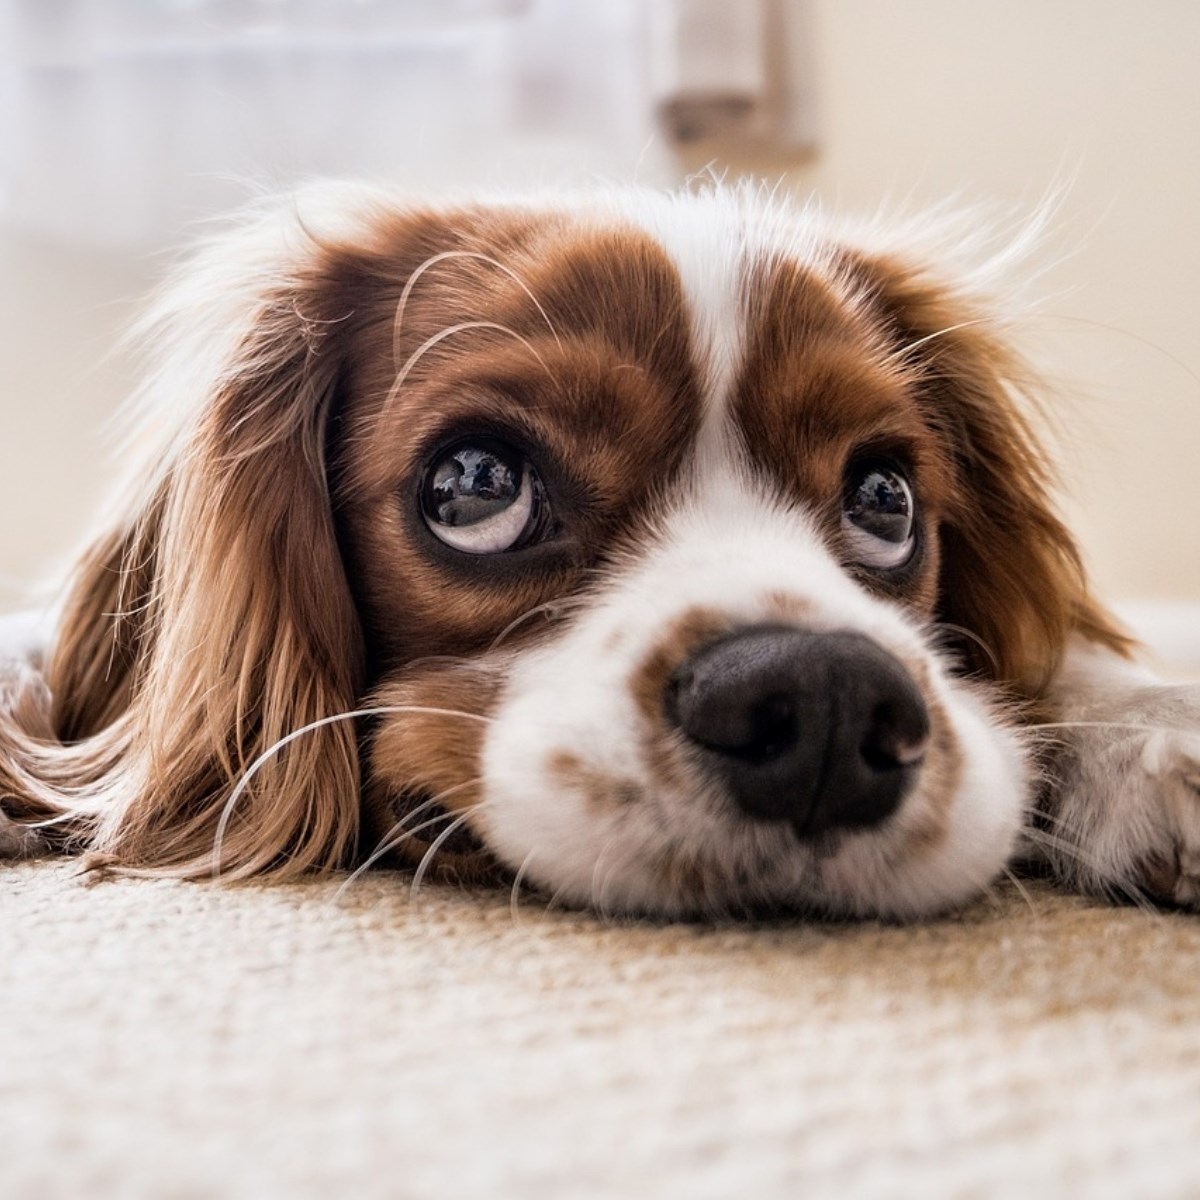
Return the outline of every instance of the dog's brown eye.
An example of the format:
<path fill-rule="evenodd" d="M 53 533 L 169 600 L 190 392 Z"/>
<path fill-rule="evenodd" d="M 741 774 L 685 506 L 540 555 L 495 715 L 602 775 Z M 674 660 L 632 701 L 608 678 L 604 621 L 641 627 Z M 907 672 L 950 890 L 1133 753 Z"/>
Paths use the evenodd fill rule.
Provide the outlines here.
<path fill-rule="evenodd" d="M 538 527 L 544 500 L 541 483 L 529 463 L 513 448 L 492 438 L 460 442 L 443 453 L 427 471 L 422 484 L 421 505 L 426 524 L 441 541 L 455 549 L 469 554 L 486 555 L 514 549 L 527 542 Z"/>
<path fill-rule="evenodd" d="M 915 508 L 912 490 L 906 478 L 894 466 L 879 462 L 866 462 L 853 467 L 847 478 L 842 521 L 843 534 L 854 560 L 861 565 L 879 569 L 897 568 L 910 560 L 915 544 Z"/>

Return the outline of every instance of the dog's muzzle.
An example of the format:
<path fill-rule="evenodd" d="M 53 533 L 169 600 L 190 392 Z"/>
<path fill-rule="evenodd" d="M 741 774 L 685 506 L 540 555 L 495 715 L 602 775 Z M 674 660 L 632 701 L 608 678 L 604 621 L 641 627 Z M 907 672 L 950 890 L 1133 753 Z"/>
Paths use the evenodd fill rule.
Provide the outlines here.
<path fill-rule="evenodd" d="M 755 626 L 735 632 L 703 648 L 682 663 L 669 680 L 665 697 L 666 716 L 680 730 L 710 776 L 721 782 L 743 813 L 760 821 L 790 823 L 802 838 L 841 828 L 860 828 L 879 824 L 896 809 L 919 770 L 931 736 L 928 712 L 918 687 L 900 662 L 871 639 L 853 632 L 820 633 L 779 626 Z"/>

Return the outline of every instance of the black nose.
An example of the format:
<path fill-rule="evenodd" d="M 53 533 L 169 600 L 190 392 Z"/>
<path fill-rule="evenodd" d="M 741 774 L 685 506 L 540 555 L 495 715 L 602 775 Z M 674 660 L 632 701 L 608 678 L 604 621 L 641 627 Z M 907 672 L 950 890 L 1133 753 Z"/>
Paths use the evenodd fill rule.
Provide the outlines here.
<path fill-rule="evenodd" d="M 687 659 L 672 676 L 666 691 L 666 715 L 702 753 L 706 768 L 722 781 L 745 814 L 764 821 L 789 821 L 802 837 L 832 829 L 876 825 L 895 810 L 920 766 L 929 737 L 929 715 L 917 686 L 900 662 L 868 637 L 850 632 L 819 633 L 773 626 L 755 626 L 729 635 Z"/>

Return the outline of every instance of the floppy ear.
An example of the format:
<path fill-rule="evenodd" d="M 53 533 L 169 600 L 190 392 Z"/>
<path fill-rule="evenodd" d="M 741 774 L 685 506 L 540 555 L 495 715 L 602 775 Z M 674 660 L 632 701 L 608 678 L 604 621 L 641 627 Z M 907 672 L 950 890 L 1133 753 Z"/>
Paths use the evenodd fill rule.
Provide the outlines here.
<path fill-rule="evenodd" d="M 64 606 L 46 668 L 51 710 L 34 720 L 14 706 L 0 715 L 0 800 L 17 819 L 49 821 L 48 828 L 129 868 L 166 869 L 178 875 L 284 873 L 341 865 L 352 855 L 358 832 L 359 772 L 353 723 L 330 722 L 280 746 L 288 734 L 352 708 L 362 683 L 363 653 L 357 617 L 340 561 L 325 471 L 327 426 L 337 390 L 348 298 L 344 279 L 331 281 L 335 256 L 285 211 L 259 217 L 208 246 L 184 272 L 141 331 L 160 365 L 143 392 L 138 439 L 159 424 L 132 498 L 82 562 Z"/>
<path fill-rule="evenodd" d="M 885 315 L 896 350 L 908 367 L 914 369 L 925 417 L 950 451 L 955 466 L 955 503 L 939 530 L 941 553 L 938 619 L 968 632 L 956 646 L 968 667 L 1028 698 L 1038 697 L 1056 673 L 1069 638 L 1075 634 L 1125 655 L 1132 644 L 1091 595 L 1076 544 L 1051 502 L 1049 465 L 1021 400 L 1035 390 L 1029 371 L 996 331 L 996 324 L 983 307 L 900 259 L 879 259 L 870 263 L 869 297 Z"/>

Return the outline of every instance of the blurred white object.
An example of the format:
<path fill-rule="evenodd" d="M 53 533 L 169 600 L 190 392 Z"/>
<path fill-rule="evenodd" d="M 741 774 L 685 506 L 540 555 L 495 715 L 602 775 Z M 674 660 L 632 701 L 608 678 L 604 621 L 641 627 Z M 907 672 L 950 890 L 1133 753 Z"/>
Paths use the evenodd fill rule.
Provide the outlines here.
<path fill-rule="evenodd" d="M 682 141 L 722 133 L 731 128 L 743 128 L 760 109 L 767 91 L 764 0 L 744 0 L 733 6 L 726 0 L 654 0 L 652 7 L 652 65 L 656 100 L 668 125 Z"/>
<path fill-rule="evenodd" d="M 809 149 L 815 141 L 811 89 L 809 18 L 806 4 L 794 0 L 650 0 L 651 85 L 660 120 L 670 136 L 681 142 L 715 138 L 754 144 L 792 153 Z"/>
<path fill-rule="evenodd" d="M 238 202 L 251 184 L 275 188 L 314 174 L 382 176 L 420 188 L 522 184 L 612 176 L 667 183 L 679 175 L 670 139 L 659 132 L 656 113 L 671 103 L 670 67 L 683 103 L 694 107 L 696 84 L 720 89 L 720 47 L 733 36 L 740 47 L 734 84 L 751 97 L 751 112 L 766 112 L 758 79 L 765 21 L 771 12 L 803 8 L 805 0 L 747 0 L 746 5 L 697 1 L 677 44 L 642 0 L 355 0 L 337 5 L 316 0 L 0 0 L 0 219 L 73 242 L 152 247 L 176 236 L 186 222 Z M 729 129 L 731 136 L 750 136 L 749 126 Z"/>

